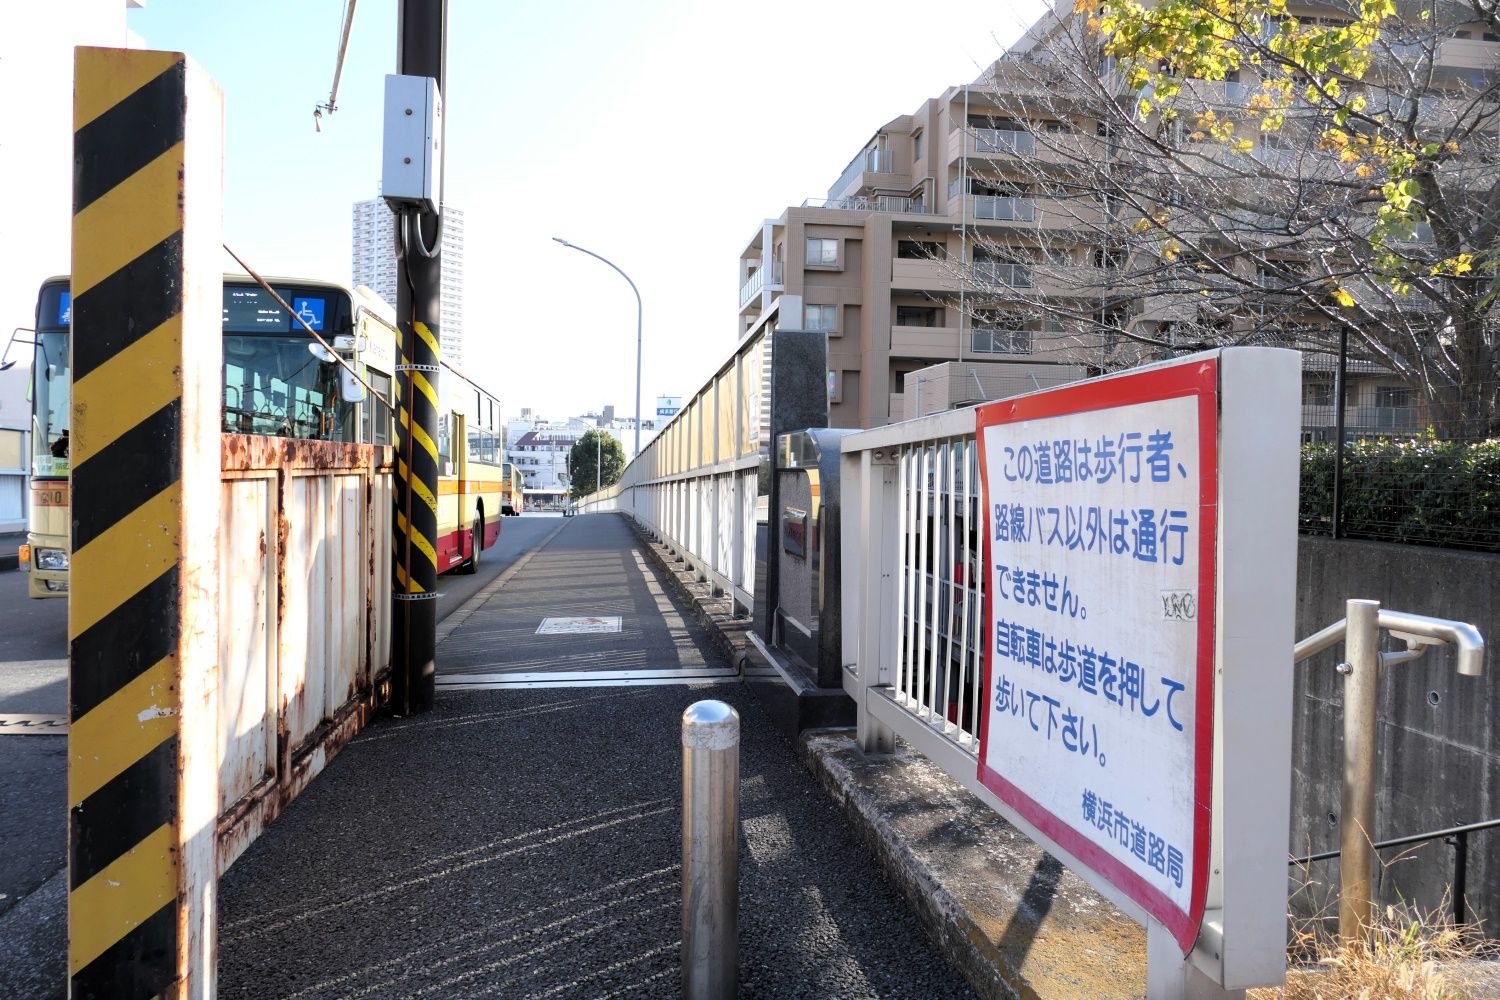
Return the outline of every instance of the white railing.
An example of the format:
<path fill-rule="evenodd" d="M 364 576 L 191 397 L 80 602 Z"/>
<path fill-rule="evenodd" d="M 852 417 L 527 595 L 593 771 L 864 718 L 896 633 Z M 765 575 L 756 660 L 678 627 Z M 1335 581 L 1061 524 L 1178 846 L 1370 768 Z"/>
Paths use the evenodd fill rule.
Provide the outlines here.
<path fill-rule="evenodd" d="M 747 278 L 742 285 L 740 296 L 740 307 L 742 308 L 762 291 L 764 280 L 764 267 L 757 267 Z"/>
<path fill-rule="evenodd" d="M 974 412 L 971 408 L 940 413 L 851 435 L 842 440 L 843 540 L 843 660 L 845 689 L 858 704 L 860 741 L 869 750 L 888 749 L 894 733 L 962 779 L 974 775 L 983 685 L 982 630 L 984 591 L 981 569 L 982 531 Z"/>
<path fill-rule="evenodd" d="M 732 596 L 737 607 L 747 610 L 754 608 L 757 526 L 765 512 L 758 511 L 761 461 L 769 454 L 765 380 L 768 375 L 767 337 L 764 333 L 749 337 L 626 468 L 619 483 L 575 501 L 579 513 L 616 512 L 627 514 L 661 541 L 719 593 Z"/>

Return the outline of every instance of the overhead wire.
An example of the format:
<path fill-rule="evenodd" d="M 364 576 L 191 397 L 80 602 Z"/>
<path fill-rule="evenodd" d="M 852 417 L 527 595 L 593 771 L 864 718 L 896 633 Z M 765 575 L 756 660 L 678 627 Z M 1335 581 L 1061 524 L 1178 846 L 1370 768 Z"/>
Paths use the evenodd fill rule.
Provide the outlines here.
<path fill-rule="evenodd" d="M 328 103 L 316 105 L 314 112 L 315 131 L 321 131 L 320 122 L 325 109 L 330 115 L 337 110 L 336 99 L 352 26 L 357 0 L 347 0 L 333 80 Z"/>

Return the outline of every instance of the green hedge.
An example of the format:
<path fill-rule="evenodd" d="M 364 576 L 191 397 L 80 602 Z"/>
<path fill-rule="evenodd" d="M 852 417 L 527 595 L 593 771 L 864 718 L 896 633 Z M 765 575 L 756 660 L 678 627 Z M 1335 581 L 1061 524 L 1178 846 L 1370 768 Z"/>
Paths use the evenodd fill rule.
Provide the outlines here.
<path fill-rule="evenodd" d="M 1402 439 L 1369 439 L 1349 443 L 1345 452 L 1343 523 L 1347 537 L 1500 551 L 1500 439 L 1465 442 L 1418 437 Z M 1304 445 L 1301 485 L 1300 527 L 1308 533 L 1330 533 L 1332 522 L 1334 445 L 1320 443 Z"/>

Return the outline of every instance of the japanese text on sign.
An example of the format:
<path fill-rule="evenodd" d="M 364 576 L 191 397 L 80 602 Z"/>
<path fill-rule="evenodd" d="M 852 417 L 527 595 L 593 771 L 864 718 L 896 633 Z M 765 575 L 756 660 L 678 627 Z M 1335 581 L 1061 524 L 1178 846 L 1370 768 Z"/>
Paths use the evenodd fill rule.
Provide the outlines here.
<path fill-rule="evenodd" d="M 1201 835 L 1195 803 L 1200 736 L 1196 705 L 1204 654 L 1201 592 L 1204 546 L 1214 531 L 1213 509 L 1203 507 L 1205 421 L 1198 394 L 1180 394 L 1091 409 L 1076 405 L 1088 398 L 1075 390 L 1072 405 L 1039 403 L 1013 412 L 1000 403 L 980 410 L 979 430 L 985 470 L 988 569 L 987 690 L 980 779 L 1048 829 L 1067 828 L 1061 844 L 1079 858 L 1096 859 L 1107 875 L 1185 914 L 1191 905 L 1195 838 Z"/>

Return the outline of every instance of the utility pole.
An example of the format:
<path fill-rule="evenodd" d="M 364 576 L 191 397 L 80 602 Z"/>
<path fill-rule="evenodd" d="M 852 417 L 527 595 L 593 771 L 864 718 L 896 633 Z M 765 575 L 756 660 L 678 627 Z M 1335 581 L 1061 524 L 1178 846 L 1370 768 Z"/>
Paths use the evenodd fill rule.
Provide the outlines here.
<path fill-rule="evenodd" d="M 438 441 L 441 290 L 441 208 L 436 216 L 411 213 L 400 218 L 401 252 L 397 262 L 397 311 L 401 340 L 397 486 L 395 493 L 395 586 L 393 594 L 391 705 L 396 714 L 407 715 L 431 710 L 435 699 L 435 620 L 438 572 L 436 562 L 438 461 L 433 444 Z M 398 74 L 435 78 L 441 97 L 446 101 L 446 42 L 447 0 L 400 0 L 398 15 Z M 418 244 L 434 250 L 430 257 L 418 251 Z M 454 441 L 449 447 L 467 446 Z"/>

